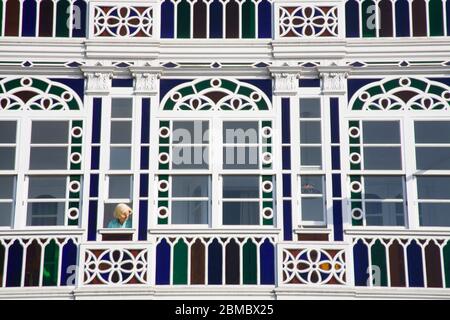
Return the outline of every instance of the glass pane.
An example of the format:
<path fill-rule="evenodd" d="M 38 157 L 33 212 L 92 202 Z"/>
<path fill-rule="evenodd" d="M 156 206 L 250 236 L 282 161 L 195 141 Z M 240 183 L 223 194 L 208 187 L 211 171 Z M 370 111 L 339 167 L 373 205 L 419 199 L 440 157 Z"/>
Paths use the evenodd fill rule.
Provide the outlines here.
<path fill-rule="evenodd" d="M 114 118 L 131 118 L 132 116 L 132 99 L 130 98 L 112 98 L 111 113 L 111 117 Z"/>
<path fill-rule="evenodd" d="M 395 176 L 364 176 L 365 199 L 403 199 L 403 178 Z"/>
<path fill-rule="evenodd" d="M 229 144 L 239 144 L 243 143 L 250 144 L 257 144 L 259 141 L 259 125 L 257 121 L 224 121 L 223 124 L 223 142 Z"/>
<path fill-rule="evenodd" d="M 414 125 L 415 129 L 415 143 L 450 143 L 450 121 L 415 121 Z"/>
<path fill-rule="evenodd" d="M 14 198 L 15 184 L 15 176 L 0 176 L 0 199 L 12 199 Z"/>
<path fill-rule="evenodd" d="M 197 120 L 193 121 L 173 121 L 173 143 L 178 144 L 200 144 L 209 142 L 209 121 L 204 121 Z"/>
<path fill-rule="evenodd" d="M 15 147 L 0 147 L 0 170 L 14 170 L 15 168 Z"/>
<path fill-rule="evenodd" d="M 301 203 L 301 210 L 302 220 L 305 221 L 324 222 L 324 205 L 322 197 L 318 198 L 302 198 Z"/>
<path fill-rule="evenodd" d="M 130 121 L 122 122 L 118 122 L 116 121 L 111 123 L 111 143 L 116 144 L 126 144 L 131 143 L 132 137 L 132 124 Z"/>
<path fill-rule="evenodd" d="M 321 152 L 322 152 L 321 147 L 302 147 L 300 148 L 301 156 L 301 166 L 312 166 L 320 169 L 321 167 L 321 157 L 322 159 Z"/>
<path fill-rule="evenodd" d="M 64 169 L 67 169 L 67 147 L 31 147 L 30 162 L 30 169 L 33 170 Z"/>
<path fill-rule="evenodd" d="M 363 138 L 364 144 L 396 144 L 400 143 L 400 131 L 399 122 L 395 121 L 363 121 Z"/>
<path fill-rule="evenodd" d="M 69 123 L 66 121 L 34 121 L 32 125 L 32 134 L 31 143 L 36 144 L 63 144 L 68 143 L 68 137 Z"/>
<path fill-rule="evenodd" d="M 1 121 L 0 124 L 0 144 L 7 143 L 15 143 L 16 141 L 16 126 L 17 126 L 15 121 Z"/>
<path fill-rule="evenodd" d="M 371 170 L 402 170 L 401 157 L 401 147 L 363 147 L 364 157 L 364 169 Z"/>
<path fill-rule="evenodd" d="M 131 167 L 131 148 L 129 147 L 111 147 L 110 156 L 110 169 L 113 170 L 129 170 Z"/>
<path fill-rule="evenodd" d="M 434 176 L 430 176 L 428 177 L 417 177 L 418 199 L 450 199 L 450 177 Z"/>
<path fill-rule="evenodd" d="M 224 147 L 223 150 L 223 169 L 259 169 L 259 151 L 258 147 Z"/>
<path fill-rule="evenodd" d="M 49 177 L 51 176 L 30 176 L 29 179 L 29 199 L 62 199 L 66 197 L 66 188 L 67 180 L 65 176 Z"/>
<path fill-rule="evenodd" d="M 132 228 L 132 219 L 133 215 L 129 216 L 127 220 L 122 224 L 120 224 L 120 223 L 114 215 L 114 213 L 116 206 L 120 203 L 106 203 L 104 206 L 104 216 L 103 227 L 106 228 Z M 133 208 L 133 207 L 132 203 L 126 203 L 127 207 Z"/>
<path fill-rule="evenodd" d="M 208 169 L 209 158 L 208 157 L 208 147 L 191 147 L 186 146 L 182 147 L 172 147 L 172 154 L 171 158 L 172 162 L 172 169 Z"/>
<path fill-rule="evenodd" d="M 416 161 L 417 169 L 422 170 L 450 170 L 450 148 L 440 147 L 416 147 Z"/>
<path fill-rule="evenodd" d="M 320 143 L 321 141 L 321 123 L 318 121 L 300 121 L 300 143 Z"/>
<path fill-rule="evenodd" d="M 450 227 L 450 203 L 419 203 L 419 211 L 420 225 L 423 226 Z"/>
<path fill-rule="evenodd" d="M 12 217 L 13 207 L 13 203 L 0 203 L 0 227 L 10 227 L 12 224 Z"/>
<path fill-rule="evenodd" d="M 223 176 L 223 198 L 251 198 L 255 199 L 260 197 L 259 189 L 260 181 L 259 176 Z"/>
<path fill-rule="evenodd" d="M 184 176 L 172 176 L 172 197 L 209 197 L 209 190 L 210 188 L 209 183 L 210 179 L 209 176 L 182 175 Z"/>
<path fill-rule="evenodd" d="M 223 225 L 259 225 L 259 202 L 223 202 Z"/>
<path fill-rule="evenodd" d="M 27 222 L 27 226 L 53 226 L 64 225 L 65 215 L 64 216 L 65 206 L 65 202 L 50 202 L 46 203 L 28 203 Z"/>
<path fill-rule="evenodd" d="M 208 201 L 172 201 L 171 218 L 172 216 L 172 224 L 208 224 Z"/>
<path fill-rule="evenodd" d="M 303 98 L 301 99 L 300 100 L 300 118 L 321 118 L 321 110 L 320 99 L 318 98 Z"/>
<path fill-rule="evenodd" d="M 124 176 L 109 176 L 109 199 L 131 199 L 132 197 L 132 176 L 126 175 Z"/>
<path fill-rule="evenodd" d="M 301 193 L 304 194 L 322 194 L 323 192 L 323 181 L 322 176 L 301 176 Z"/>
<path fill-rule="evenodd" d="M 365 208 L 366 224 L 369 226 L 404 226 L 404 213 L 403 202 L 399 203 L 373 202 L 369 202 L 365 204 Z"/>

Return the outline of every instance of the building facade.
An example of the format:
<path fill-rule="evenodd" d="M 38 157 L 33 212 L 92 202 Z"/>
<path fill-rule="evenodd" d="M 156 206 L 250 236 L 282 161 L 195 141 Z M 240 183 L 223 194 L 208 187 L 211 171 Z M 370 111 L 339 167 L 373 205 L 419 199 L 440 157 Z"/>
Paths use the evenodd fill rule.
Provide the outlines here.
<path fill-rule="evenodd" d="M 0 298 L 50 298 L 71 299 L 124 297 L 154 299 L 193 298 L 293 299 L 310 298 L 450 298 L 450 0 L 346 0 L 295 1 L 279 0 L 129 0 L 1 0 L 0 7 Z M 132 210 L 129 228 L 110 228 L 118 203 L 127 204 Z"/>

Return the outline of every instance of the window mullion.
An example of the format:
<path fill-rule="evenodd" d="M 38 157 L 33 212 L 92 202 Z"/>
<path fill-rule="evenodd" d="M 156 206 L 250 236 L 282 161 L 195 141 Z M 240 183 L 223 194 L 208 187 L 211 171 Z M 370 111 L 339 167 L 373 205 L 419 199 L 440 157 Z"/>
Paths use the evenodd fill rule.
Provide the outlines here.
<path fill-rule="evenodd" d="M 415 172 L 415 161 L 414 128 L 414 123 L 413 119 L 409 118 L 405 118 L 403 122 L 403 143 L 404 149 L 403 153 L 404 157 L 404 169 L 406 177 L 405 182 L 406 189 L 405 194 L 405 198 L 407 202 L 407 227 L 410 229 L 415 229 L 419 228 L 419 217 L 417 197 L 417 188 Z"/>

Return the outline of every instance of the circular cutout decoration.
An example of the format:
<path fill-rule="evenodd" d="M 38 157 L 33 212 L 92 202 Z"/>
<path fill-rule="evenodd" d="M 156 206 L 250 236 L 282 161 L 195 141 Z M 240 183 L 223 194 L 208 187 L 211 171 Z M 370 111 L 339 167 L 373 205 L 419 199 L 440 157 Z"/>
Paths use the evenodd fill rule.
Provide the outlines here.
<path fill-rule="evenodd" d="M 170 129 L 167 127 L 161 127 L 159 130 L 159 136 L 163 138 L 165 138 L 169 137 L 170 133 Z"/>
<path fill-rule="evenodd" d="M 370 97 L 369 93 L 365 92 L 364 92 L 359 96 L 360 100 L 363 100 L 361 101 L 366 102 Z"/>
<path fill-rule="evenodd" d="M 444 91 L 442 94 L 442 98 L 443 98 L 448 101 L 450 101 L 450 91 Z"/>
<path fill-rule="evenodd" d="M 158 190 L 162 192 L 168 191 L 169 188 L 169 184 L 167 180 L 160 180 L 158 183 Z"/>
<path fill-rule="evenodd" d="M 262 160 L 264 164 L 268 164 L 272 163 L 272 154 L 268 152 L 264 152 L 262 156 Z"/>
<path fill-rule="evenodd" d="M 71 136 L 75 138 L 80 138 L 82 136 L 83 132 L 82 128 L 77 126 L 77 127 L 72 128 L 71 132 Z"/>
<path fill-rule="evenodd" d="M 354 208 L 353 210 L 352 208 L 351 215 L 354 220 L 361 220 L 363 217 L 363 211 L 359 208 Z"/>
<path fill-rule="evenodd" d="M 79 192 L 81 188 L 81 185 L 79 181 L 74 181 L 70 182 L 69 186 L 69 190 L 70 192 L 75 193 Z"/>
<path fill-rule="evenodd" d="M 71 101 L 73 98 L 72 94 L 69 92 L 64 92 L 62 96 L 63 100 L 67 102 Z"/>
<path fill-rule="evenodd" d="M 399 82 L 402 87 L 406 87 L 410 86 L 411 82 L 412 81 L 408 78 L 401 78 Z"/>
<path fill-rule="evenodd" d="M 352 192 L 356 193 L 360 193 L 362 190 L 362 186 L 360 182 L 358 181 L 354 181 L 350 184 L 350 188 Z"/>
<path fill-rule="evenodd" d="M 70 208 L 68 211 L 68 218 L 71 220 L 75 220 L 79 218 L 79 212 L 78 208 Z"/>
<path fill-rule="evenodd" d="M 162 218 L 166 218 L 168 214 L 168 212 L 169 212 L 167 207 L 166 207 L 163 206 L 158 208 L 158 216 Z"/>
<path fill-rule="evenodd" d="M 221 86 L 222 83 L 221 80 L 216 78 L 217 79 L 212 79 L 210 82 L 210 84 L 211 86 L 216 88 Z"/>
<path fill-rule="evenodd" d="M 159 156 L 159 162 L 165 164 L 169 162 L 170 160 L 169 154 L 164 152 L 165 153 L 160 153 Z"/>
<path fill-rule="evenodd" d="M 360 129 L 357 127 L 352 127 L 350 128 L 349 129 L 349 133 L 350 137 L 354 138 L 358 138 L 360 135 Z"/>
<path fill-rule="evenodd" d="M 27 77 L 26 78 L 22 78 L 20 82 L 22 86 L 28 87 L 32 85 L 32 79 Z"/>
<path fill-rule="evenodd" d="M 261 131 L 263 132 L 261 133 L 264 138 L 268 138 L 272 137 L 272 128 L 268 127 L 269 126 L 264 126 L 266 127 L 263 127 Z"/>
<path fill-rule="evenodd" d="M 256 92 L 252 92 L 254 93 L 251 93 L 250 97 L 252 100 L 252 101 L 256 102 L 260 101 L 262 97 L 261 96 L 261 95 Z"/>
<path fill-rule="evenodd" d="M 361 162 L 361 158 L 360 154 L 355 152 L 356 153 L 351 153 L 350 156 L 350 162 L 354 164 L 359 164 Z"/>
<path fill-rule="evenodd" d="M 181 95 L 179 92 L 176 92 L 172 94 L 171 99 L 176 102 L 180 99 L 181 99 L 182 96 Z"/>
<path fill-rule="evenodd" d="M 263 215 L 265 219 L 269 219 L 273 217 L 273 212 L 272 208 L 264 208 L 263 211 Z"/>
<path fill-rule="evenodd" d="M 263 192 L 267 193 L 272 192 L 273 188 L 273 185 L 271 181 L 264 181 L 262 184 L 262 188 Z"/>
<path fill-rule="evenodd" d="M 77 164 L 81 163 L 82 158 L 80 153 L 76 152 L 70 155 L 70 159 L 71 163 Z"/>

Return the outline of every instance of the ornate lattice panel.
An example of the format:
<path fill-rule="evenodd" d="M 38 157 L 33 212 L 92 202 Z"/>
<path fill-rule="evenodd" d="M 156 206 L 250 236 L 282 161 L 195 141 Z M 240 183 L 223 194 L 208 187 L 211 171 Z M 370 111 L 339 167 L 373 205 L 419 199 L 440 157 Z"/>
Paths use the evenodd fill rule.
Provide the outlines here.
<path fill-rule="evenodd" d="M 279 257 L 281 265 L 280 268 L 279 281 L 280 285 L 346 285 L 348 272 L 346 262 L 346 247 L 342 245 L 323 245 L 319 246 L 286 244 L 279 246 Z"/>
<path fill-rule="evenodd" d="M 314 4 L 297 4 L 293 5 L 280 5 L 278 8 L 278 37 L 283 38 L 303 38 L 326 37 L 339 37 L 339 16 L 338 18 L 339 11 L 338 6 L 329 4 L 318 5 Z"/>
<path fill-rule="evenodd" d="M 149 271 L 149 244 L 129 244 L 123 245 L 119 244 L 109 245 L 97 244 L 99 245 L 83 245 L 81 252 L 82 265 L 81 268 L 82 271 L 80 285 L 127 285 L 148 284 L 150 280 L 148 273 Z"/>
<path fill-rule="evenodd" d="M 135 5 L 118 4 L 113 6 L 104 4 L 106 5 L 95 4 L 93 7 L 92 36 L 97 37 L 113 37 L 117 38 L 128 37 L 152 37 L 154 34 L 154 8 L 150 5 L 135 6 Z"/>

